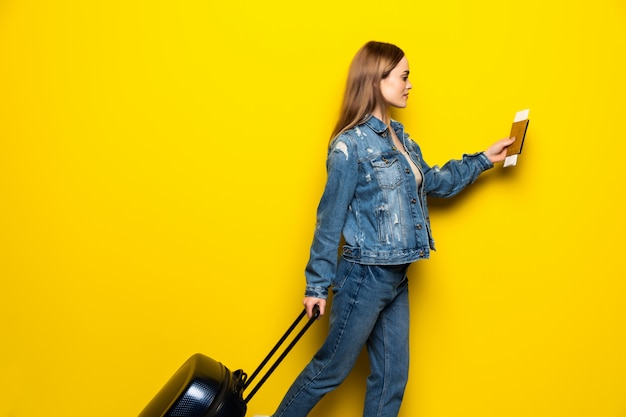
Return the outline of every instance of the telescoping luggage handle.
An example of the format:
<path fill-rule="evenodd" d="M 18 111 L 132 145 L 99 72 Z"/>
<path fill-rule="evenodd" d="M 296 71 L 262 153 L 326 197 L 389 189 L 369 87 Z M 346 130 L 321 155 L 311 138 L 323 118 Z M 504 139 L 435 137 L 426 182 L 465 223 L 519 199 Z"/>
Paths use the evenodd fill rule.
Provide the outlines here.
<path fill-rule="evenodd" d="M 313 313 L 311 318 L 293 339 L 262 377 L 243 401 L 247 404 L 254 395 L 267 379 L 274 371 L 304 334 L 319 316 L 320 312 L 319 306 L 315 305 L 313 308 Z M 265 358 L 247 380 L 242 388 L 245 390 L 274 355 L 280 347 L 294 330 L 306 314 L 306 310 L 303 310 Z"/>

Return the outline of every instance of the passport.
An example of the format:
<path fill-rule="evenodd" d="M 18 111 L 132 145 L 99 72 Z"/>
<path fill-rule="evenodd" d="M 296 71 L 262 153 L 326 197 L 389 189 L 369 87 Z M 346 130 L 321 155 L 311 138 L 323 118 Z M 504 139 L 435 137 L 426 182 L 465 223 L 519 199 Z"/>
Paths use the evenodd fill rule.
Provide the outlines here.
<path fill-rule="evenodd" d="M 505 159 L 503 167 L 513 166 L 516 165 L 518 156 L 521 153 L 529 123 L 529 109 L 517 111 L 514 119 L 509 136 L 510 138 L 515 136 L 515 141 L 507 149 L 507 156 Z"/>

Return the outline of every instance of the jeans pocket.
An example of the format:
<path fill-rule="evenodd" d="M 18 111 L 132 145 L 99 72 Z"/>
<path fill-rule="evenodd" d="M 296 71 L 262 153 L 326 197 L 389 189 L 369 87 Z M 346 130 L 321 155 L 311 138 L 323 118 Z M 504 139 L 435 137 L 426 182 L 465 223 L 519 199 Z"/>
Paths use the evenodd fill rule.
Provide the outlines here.
<path fill-rule="evenodd" d="M 332 282 L 332 289 L 334 293 L 343 286 L 346 281 L 352 272 L 356 264 L 357 263 L 347 261 L 341 258 L 338 265 L 337 272 Z"/>

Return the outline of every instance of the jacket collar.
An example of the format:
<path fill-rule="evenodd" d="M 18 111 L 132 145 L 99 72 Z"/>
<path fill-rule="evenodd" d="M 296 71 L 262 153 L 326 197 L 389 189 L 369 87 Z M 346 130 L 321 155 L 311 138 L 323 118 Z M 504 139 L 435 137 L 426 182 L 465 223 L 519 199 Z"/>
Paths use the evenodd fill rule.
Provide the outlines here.
<path fill-rule="evenodd" d="M 366 124 L 368 126 L 374 131 L 379 134 L 380 134 L 386 131 L 388 127 L 384 122 L 372 115 L 368 113 L 363 119 L 362 124 Z M 400 122 L 391 119 L 390 122 L 391 126 L 394 130 L 398 130 L 401 126 Z"/>

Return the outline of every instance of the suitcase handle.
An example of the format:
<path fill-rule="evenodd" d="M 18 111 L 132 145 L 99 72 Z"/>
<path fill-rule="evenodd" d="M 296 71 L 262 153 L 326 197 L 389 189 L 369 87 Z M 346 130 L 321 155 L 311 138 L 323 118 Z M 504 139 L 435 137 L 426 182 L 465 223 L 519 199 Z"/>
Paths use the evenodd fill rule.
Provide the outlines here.
<path fill-rule="evenodd" d="M 243 401 L 247 404 L 254 395 L 267 379 L 274 371 L 304 334 L 319 316 L 320 312 L 319 306 L 315 305 L 313 308 L 313 315 L 276 360 L 246 397 Z M 306 310 L 303 310 L 265 358 L 244 384 L 243 389 L 247 388 L 263 368 L 273 356 L 306 315 Z"/>

